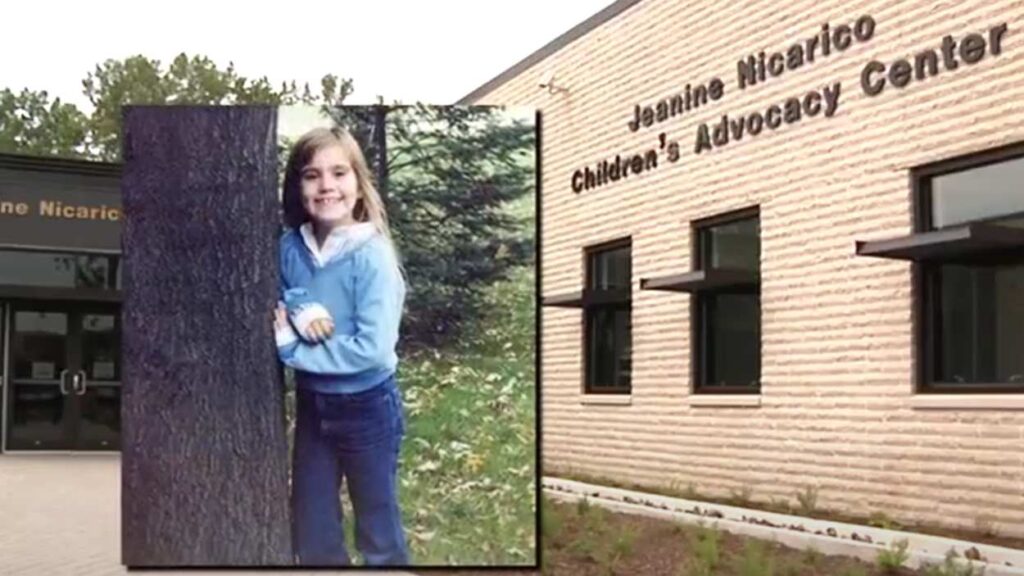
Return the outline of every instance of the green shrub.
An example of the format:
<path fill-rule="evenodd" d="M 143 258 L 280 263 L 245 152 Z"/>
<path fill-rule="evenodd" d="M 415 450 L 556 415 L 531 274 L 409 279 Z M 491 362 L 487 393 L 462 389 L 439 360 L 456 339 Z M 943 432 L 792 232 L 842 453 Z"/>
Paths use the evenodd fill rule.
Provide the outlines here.
<path fill-rule="evenodd" d="M 620 533 L 613 541 L 612 546 L 613 556 L 619 559 L 629 556 L 632 552 L 634 543 L 636 539 L 636 532 L 630 528 L 624 528 Z"/>
<path fill-rule="evenodd" d="M 888 516 L 884 511 L 876 511 L 869 516 L 868 524 L 871 526 L 888 530 L 898 530 L 903 529 L 901 525 L 890 518 Z"/>
<path fill-rule="evenodd" d="M 576 540 L 574 540 L 570 546 L 572 552 L 576 555 L 595 562 L 598 558 L 599 552 L 596 541 L 592 535 L 586 532 L 580 532 Z"/>
<path fill-rule="evenodd" d="M 766 543 L 762 541 L 754 539 L 745 541 L 743 555 L 738 559 L 737 574 L 740 576 L 774 576 L 774 559 L 769 552 Z"/>
<path fill-rule="evenodd" d="M 879 551 L 876 561 L 879 567 L 886 573 L 895 573 L 909 558 L 909 554 L 907 551 L 909 544 L 908 540 L 902 539 L 891 544 L 889 548 Z"/>
<path fill-rule="evenodd" d="M 712 571 L 717 567 L 720 558 L 719 545 L 721 534 L 716 528 L 701 526 L 698 530 L 692 533 L 691 544 L 697 563 Z"/>
<path fill-rule="evenodd" d="M 542 536 L 552 541 L 556 541 L 562 530 L 564 521 L 560 512 L 546 496 L 542 498 L 541 507 L 541 524 Z"/>
<path fill-rule="evenodd" d="M 576 501 L 576 510 L 577 514 L 581 519 L 587 517 L 591 508 L 588 498 L 584 497 Z"/>
<path fill-rule="evenodd" d="M 943 564 L 931 564 L 923 567 L 923 572 L 925 576 L 983 576 L 984 572 L 984 567 L 975 567 L 971 561 L 959 562 L 955 551 L 951 549 L 947 552 Z"/>

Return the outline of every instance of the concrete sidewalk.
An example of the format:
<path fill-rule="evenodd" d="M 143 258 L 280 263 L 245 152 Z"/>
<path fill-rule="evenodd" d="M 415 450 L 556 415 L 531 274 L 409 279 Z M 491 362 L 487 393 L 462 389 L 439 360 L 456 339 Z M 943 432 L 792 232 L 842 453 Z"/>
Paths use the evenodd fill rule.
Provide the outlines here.
<path fill-rule="evenodd" d="M 120 563 L 120 457 L 116 454 L 68 454 L 40 455 L 2 454 L 0 458 L 0 575 L 52 575 L 101 576 L 130 573 Z M 150 572 L 161 575 L 240 574 L 265 575 L 272 574 L 303 574 L 316 575 L 332 573 L 354 574 L 409 574 L 404 572 L 360 571 L 297 570 L 180 571 Z M 137 569 L 129 574 L 144 573 Z"/>

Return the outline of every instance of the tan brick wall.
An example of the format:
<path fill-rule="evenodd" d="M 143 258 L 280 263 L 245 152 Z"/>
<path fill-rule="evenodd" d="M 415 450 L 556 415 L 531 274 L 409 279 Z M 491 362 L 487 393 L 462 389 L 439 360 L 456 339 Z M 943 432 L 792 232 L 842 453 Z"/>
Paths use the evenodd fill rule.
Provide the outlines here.
<path fill-rule="evenodd" d="M 755 501 L 789 497 L 806 485 L 820 485 L 819 505 L 860 514 L 883 511 L 897 520 L 973 527 L 976 518 L 989 516 L 1000 533 L 1024 536 L 1024 411 L 912 409 L 914 368 L 910 266 L 906 263 L 854 256 L 854 240 L 887 238 L 912 231 L 908 167 L 1024 140 L 1024 1 L 869 2 L 800 0 L 726 3 L 644 0 L 482 98 L 478 103 L 532 105 L 543 110 L 543 294 L 575 292 L 583 285 L 582 246 L 628 235 L 633 236 L 633 393 L 630 405 L 609 406 L 581 404 L 581 314 L 577 309 L 543 309 L 543 456 L 545 466 L 651 485 L 693 485 L 702 492 L 723 495 L 750 485 Z M 760 204 L 762 235 L 762 394 L 760 407 L 690 407 L 690 321 L 687 295 L 639 290 L 639 278 L 678 273 L 690 269 L 690 220 Z M 860 71 L 872 58 L 888 63 L 940 45 L 943 36 L 983 33 L 1003 21 L 1009 25 L 1000 54 L 948 72 L 940 65 L 940 75 L 868 98 L 860 88 Z M 758 110 L 837 81 L 843 86 L 836 116 L 808 118 L 696 156 L 692 151 L 699 124 Z M 762 50 L 781 51 L 818 33 L 822 24 L 850 24 L 866 13 L 877 23 L 872 39 L 740 91 L 737 84 L 736 60 Z M 573 171 L 619 153 L 636 153 L 654 146 L 661 131 L 681 143 L 682 159 L 650 172 L 576 195 L 569 185 Z M 636 103 L 646 104 L 713 77 L 722 78 L 726 90 L 721 100 L 635 133 L 626 129 Z M 537 86 L 546 70 L 569 92 L 550 94 Z"/>

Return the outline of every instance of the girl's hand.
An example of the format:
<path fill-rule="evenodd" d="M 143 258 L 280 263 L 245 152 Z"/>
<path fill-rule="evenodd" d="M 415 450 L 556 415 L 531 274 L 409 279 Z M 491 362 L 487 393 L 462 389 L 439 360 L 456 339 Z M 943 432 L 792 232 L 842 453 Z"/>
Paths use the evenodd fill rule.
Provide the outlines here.
<path fill-rule="evenodd" d="M 311 322 L 306 334 L 307 339 L 316 342 L 320 342 L 329 338 L 333 333 L 334 326 L 332 320 L 328 319 L 318 319 Z"/>

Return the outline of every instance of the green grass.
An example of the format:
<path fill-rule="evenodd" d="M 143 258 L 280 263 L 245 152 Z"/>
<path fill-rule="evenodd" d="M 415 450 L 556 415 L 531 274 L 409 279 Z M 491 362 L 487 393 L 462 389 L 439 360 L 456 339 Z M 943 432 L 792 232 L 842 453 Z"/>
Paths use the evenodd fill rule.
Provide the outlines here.
<path fill-rule="evenodd" d="M 768 544 L 765 541 L 753 539 L 749 539 L 744 542 L 744 549 L 742 555 L 734 559 L 737 566 L 737 573 L 741 576 L 773 576 L 775 572 L 775 560 L 768 548 Z"/>
<path fill-rule="evenodd" d="M 533 564 L 535 557 L 535 405 L 533 340 L 534 334 L 533 269 L 523 269 L 508 281 L 495 285 L 489 293 L 492 315 L 471 328 L 459 349 L 422 353 L 402 361 L 399 378 L 406 405 L 408 426 L 400 463 L 400 496 L 413 564 L 459 565 Z"/>
<path fill-rule="evenodd" d="M 541 514 L 542 538 L 553 543 L 557 542 L 565 525 L 565 521 L 559 510 L 553 506 L 550 499 L 543 496 Z"/>
<path fill-rule="evenodd" d="M 713 574 L 720 561 L 720 550 L 721 534 L 715 527 L 706 527 L 702 525 L 694 532 L 690 538 L 690 546 L 693 551 L 694 557 L 696 561 L 696 573 Z"/>

